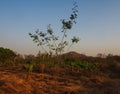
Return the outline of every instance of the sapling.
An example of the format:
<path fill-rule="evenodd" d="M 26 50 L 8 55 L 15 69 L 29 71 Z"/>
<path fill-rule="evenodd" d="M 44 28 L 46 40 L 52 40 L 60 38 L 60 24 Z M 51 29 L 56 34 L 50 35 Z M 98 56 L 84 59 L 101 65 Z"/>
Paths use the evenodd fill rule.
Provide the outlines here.
<path fill-rule="evenodd" d="M 24 67 L 27 72 L 27 80 L 29 80 L 31 73 L 32 71 L 33 73 L 33 68 L 35 64 L 35 62 L 33 61 L 27 61 L 25 65 L 24 63 Z"/>
<path fill-rule="evenodd" d="M 62 26 L 62 31 L 61 29 L 62 36 L 56 36 L 55 33 L 51 27 L 51 25 L 48 25 L 47 30 L 47 32 L 45 32 L 39 31 L 39 29 L 35 31 L 35 33 L 34 34 L 30 33 L 29 34 L 31 38 L 32 38 L 35 43 L 37 43 L 37 46 L 40 46 L 44 52 L 48 54 L 48 55 L 52 55 L 54 54 L 56 56 L 61 55 L 64 51 L 67 46 L 69 50 L 69 48 L 75 43 L 78 43 L 79 40 L 80 39 L 74 36 L 71 40 L 71 44 L 69 44 L 69 41 L 66 41 L 68 31 L 72 29 L 74 23 L 75 25 L 76 23 L 77 15 L 78 11 L 77 9 L 78 7 L 76 2 L 75 1 L 73 5 L 74 7 L 72 8 L 72 12 L 68 20 L 63 19 L 61 20 Z"/>

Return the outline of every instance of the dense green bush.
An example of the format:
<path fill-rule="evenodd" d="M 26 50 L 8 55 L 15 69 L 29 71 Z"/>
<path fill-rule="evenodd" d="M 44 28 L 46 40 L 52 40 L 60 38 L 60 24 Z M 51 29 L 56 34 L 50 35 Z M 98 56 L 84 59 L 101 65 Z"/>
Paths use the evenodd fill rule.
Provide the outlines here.
<path fill-rule="evenodd" d="M 16 55 L 17 54 L 13 53 L 15 52 L 7 48 L 0 47 L 0 62 L 4 63 L 7 62 L 5 63 L 13 62 Z"/>

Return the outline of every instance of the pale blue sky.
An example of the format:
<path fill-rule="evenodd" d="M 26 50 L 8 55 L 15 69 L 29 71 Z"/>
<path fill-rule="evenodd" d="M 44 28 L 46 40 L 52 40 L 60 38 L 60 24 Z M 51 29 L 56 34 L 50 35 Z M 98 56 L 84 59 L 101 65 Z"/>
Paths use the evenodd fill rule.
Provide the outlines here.
<path fill-rule="evenodd" d="M 67 19 L 71 13 L 71 9 L 73 6 L 73 1 L 75 0 L 0 0 L 0 47 L 10 48 L 11 49 L 21 54 L 34 54 L 36 55 L 40 49 L 40 47 L 38 47 L 34 44 L 32 40 L 28 35 L 29 32 L 33 32 L 37 29 L 39 29 L 45 31 L 47 27 L 48 24 L 52 24 L 51 25 L 56 33 L 57 34 L 59 34 L 61 26 L 60 18 L 61 19 Z M 78 36 L 82 39 L 81 40 L 78 44 L 74 45 L 71 49 L 72 51 L 76 51 L 80 53 L 83 53 L 87 55 L 95 55 L 98 53 L 103 53 L 107 54 L 110 53 L 120 55 L 120 4 L 120 0 L 76 0 L 78 3 L 78 8 L 79 12 L 78 14 L 77 23 L 72 29 L 69 33 L 69 36 L 74 35 Z"/>

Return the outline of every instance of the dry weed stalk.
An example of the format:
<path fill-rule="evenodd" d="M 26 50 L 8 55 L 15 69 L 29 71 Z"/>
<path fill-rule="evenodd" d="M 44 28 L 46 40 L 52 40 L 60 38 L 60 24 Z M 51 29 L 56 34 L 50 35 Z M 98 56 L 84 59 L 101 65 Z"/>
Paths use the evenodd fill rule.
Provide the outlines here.
<path fill-rule="evenodd" d="M 44 63 L 40 63 L 40 72 L 43 73 L 44 73 L 45 68 L 45 64 Z"/>

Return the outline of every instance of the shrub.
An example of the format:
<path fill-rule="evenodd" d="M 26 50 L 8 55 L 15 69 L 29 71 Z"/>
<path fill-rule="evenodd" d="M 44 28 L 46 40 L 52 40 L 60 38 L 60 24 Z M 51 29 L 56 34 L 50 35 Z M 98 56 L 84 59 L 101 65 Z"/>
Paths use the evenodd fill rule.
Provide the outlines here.
<path fill-rule="evenodd" d="M 0 47 L 0 62 L 5 63 L 9 63 L 12 62 L 10 63 L 14 62 L 14 59 L 16 55 L 13 51 L 7 48 Z"/>

